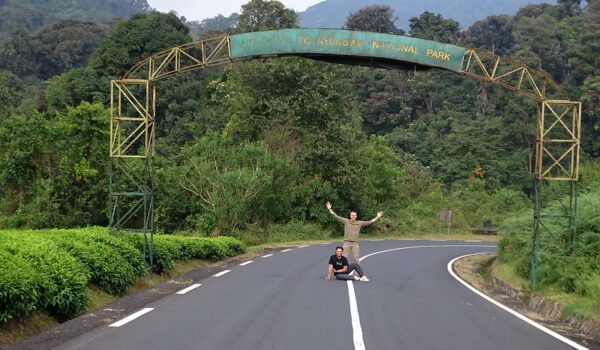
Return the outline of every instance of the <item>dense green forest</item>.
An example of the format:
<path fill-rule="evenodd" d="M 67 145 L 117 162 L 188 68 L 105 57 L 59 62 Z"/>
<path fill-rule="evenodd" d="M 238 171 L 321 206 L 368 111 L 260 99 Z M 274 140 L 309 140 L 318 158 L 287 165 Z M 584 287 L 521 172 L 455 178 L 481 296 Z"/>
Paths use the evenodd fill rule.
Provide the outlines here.
<path fill-rule="evenodd" d="M 502 219 L 531 207 L 535 144 L 535 105 L 520 95 L 442 70 L 387 70 L 333 64 L 294 57 L 248 61 L 174 77 L 158 84 L 156 180 L 156 222 L 159 233 L 194 232 L 199 235 L 227 235 L 241 238 L 247 243 L 259 243 L 300 223 L 324 228 L 335 227 L 323 204 L 330 200 L 339 214 L 354 208 L 361 217 L 371 217 L 380 209 L 387 214 L 372 230 L 405 233 L 437 231 L 439 209 L 452 209 L 455 213 L 454 230 L 471 230 L 485 218 Z M 0 228 L 66 228 L 107 224 L 109 81 L 122 75 L 134 63 L 158 51 L 216 32 L 242 32 L 298 26 L 298 14 L 276 1 L 253 0 L 243 6 L 239 17 L 218 18 L 189 26 L 174 14 L 149 12 L 146 1 L 104 2 L 137 12 L 126 20 L 107 22 L 108 12 L 87 7 L 92 14 L 80 14 L 87 6 L 62 7 L 60 0 L 46 2 L 63 12 L 36 7 L 36 11 L 55 15 L 20 21 L 1 23 L 10 29 L 0 43 L 0 189 Z M 538 4 L 522 7 L 515 16 L 489 16 L 461 32 L 459 22 L 428 12 L 410 19 L 410 30 L 404 35 L 485 49 L 546 72 L 565 88 L 572 100 L 583 100 L 582 144 L 583 174 L 593 177 L 600 151 L 599 132 L 600 102 L 600 3 L 595 1 L 559 0 L 557 4 Z M 394 14 L 387 6 L 366 7 L 348 17 L 344 28 L 402 33 L 394 24 Z M 31 3 L 2 1 L 0 11 L 11 11 Z"/>
<path fill-rule="evenodd" d="M 159 231 L 195 230 L 206 233 L 231 234 L 255 223 L 268 231 L 268 225 L 300 221 L 330 222 L 321 204 L 330 199 L 340 212 L 355 207 L 363 217 L 372 215 L 379 207 L 388 210 L 389 226 L 412 226 L 406 223 L 436 212 L 439 208 L 459 205 L 461 196 L 474 191 L 487 196 L 508 196 L 526 204 L 532 188 L 535 106 L 522 97 L 449 72 L 437 70 L 414 71 L 388 70 L 338 65 L 297 58 L 256 60 L 172 78 L 159 85 L 158 117 L 157 220 Z M 29 32 L 25 27 L 11 32 L 0 44 L 0 184 L 4 190 L 0 197 L 0 226 L 5 227 L 71 227 L 91 224 L 106 225 L 108 80 L 117 77 L 139 60 L 165 48 L 193 40 L 188 27 L 175 14 L 139 13 L 112 26 L 79 19 L 61 19 Z M 598 52 L 600 41 L 598 4 L 564 0 L 555 5 L 541 4 L 524 7 L 514 16 L 489 16 L 462 32 L 458 22 L 427 12 L 411 19 L 407 35 L 486 49 L 548 72 L 576 100 L 584 100 L 583 158 L 590 161 L 600 156 L 598 141 Z M 279 3 L 255 0 L 245 5 L 236 25 L 223 31 L 239 32 L 297 26 L 297 15 Z M 395 31 L 393 12 L 388 8 L 368 7 L 350 15 L 344 27 L 353 29 Z M 465 228 L 496 212 L 480 202 L 478 212 L 456 210 Z M 253 188 L 252 194 L 240 201 L 238 195 L 243 188 Z M 231 25 L 233 18 L 202 22 Z M 202 169 L 217 158 L 222 168 Z M 146 3 L 131 2 L 132 8 L 147 9 Z M 62 17 L 70 17 L 77 9 L 64 9 Z M 201 185 L 206 194 L 188 190 Z M 205 196 L 223 201 L 216 205 Z M 248 151 L 253 157 L 238 157 Z"/>

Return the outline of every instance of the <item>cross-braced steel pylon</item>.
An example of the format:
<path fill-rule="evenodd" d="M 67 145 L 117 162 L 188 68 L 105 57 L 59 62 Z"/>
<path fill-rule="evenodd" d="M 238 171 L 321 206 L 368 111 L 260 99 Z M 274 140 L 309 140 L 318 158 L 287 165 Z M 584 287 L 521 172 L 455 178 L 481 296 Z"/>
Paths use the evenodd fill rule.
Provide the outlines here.
<path fill-rule="evenodd" d="M 156 92 L 155 85 L 149 80 L 130 79 L 130 80 L 111 81 L 110 148 L 111 166 L 109 188 L 110 211 L 109 218 L 109 233 L 124 232 L 133 232 L 143 234 L 143 250 L 144 260 L 153 263 L 154 222 L 154 184 L 155 104 Z"/>
<path fill-rule="evenodd" d="M 548 248 L 563 245 L 561 256 L 569 251 L 576 242 L 577 186 L 579 171 L 581 112 L 581 102 L 557 101 L 540 101 L 537 110 L 536 154 L 536 168 L 534 188 L 534 219 L 532 237 L 531 264 L 531 281 L 533 289 L 537 288 L 538 283 L 537 276 L 540 254 L 544 254 L 548 258 L 552 258 L 556 252 L 551 252 Z M 543 201 L 542 188 L 548 185 L 550 181 L 554 181 L 555 189 L 562 187 L 562 191 L 557 191 L 555 198 L 547 198 Z M 566 183 L 567 191 L 559 183 Z M 552 201 L 561 205 L 549 205 Z"/>

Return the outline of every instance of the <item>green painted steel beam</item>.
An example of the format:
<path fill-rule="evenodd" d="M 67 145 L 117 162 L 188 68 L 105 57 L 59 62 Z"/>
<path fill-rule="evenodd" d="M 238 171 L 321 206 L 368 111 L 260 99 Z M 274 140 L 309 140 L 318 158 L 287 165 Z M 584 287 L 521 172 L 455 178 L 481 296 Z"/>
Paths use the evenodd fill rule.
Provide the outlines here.
<path fill-rule="evenodd" d="M 344 30 L 294 28 L 279 30 L 247 33 L 232 35 L 230 39 L 231 51 L 231 58 L 238 59 L 260 56 L 285 55 L 324 56 L 347 56 L 377 58 L 407 62 L 429 67 L 436 67 L 458 72 L 462 69 L 464 54 L 467 49 L 459 46 L 410 37 L 380 33 Z"/>

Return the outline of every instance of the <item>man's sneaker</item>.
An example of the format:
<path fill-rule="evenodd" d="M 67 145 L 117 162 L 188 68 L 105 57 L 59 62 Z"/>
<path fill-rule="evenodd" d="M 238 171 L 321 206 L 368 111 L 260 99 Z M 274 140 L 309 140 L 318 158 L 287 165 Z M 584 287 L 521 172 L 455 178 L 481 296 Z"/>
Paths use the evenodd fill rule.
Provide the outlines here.
<path fill-rule="evenodd" d="M 360 281 L 364 281 L 366 282 L 371 281 L 365 276 L 363 276 L 359 278 Z"/>
<path fill-rule="evenodd" d="M 361 277 L 357 276 L 352 276 L 355 278 L 353 279 L 357 281 L 361 280 Z"/>

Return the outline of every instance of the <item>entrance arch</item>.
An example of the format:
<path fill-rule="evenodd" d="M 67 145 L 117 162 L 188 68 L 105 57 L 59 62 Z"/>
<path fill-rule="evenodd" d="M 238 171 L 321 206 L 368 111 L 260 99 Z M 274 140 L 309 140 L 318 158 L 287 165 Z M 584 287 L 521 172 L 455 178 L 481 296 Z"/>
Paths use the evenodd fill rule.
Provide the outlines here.
<path fill-rule="evenodd" d="M 539 199 L 540 186 L 543 181 L 568 181 L 571 185 L 571 197 L 569 213 L 560 217 L 568 220 L 573 240 L 575 232 L 576 202 L 576 184 L 578 180 L 580 148 L 581 102 L 570 100 L 564 90 L 546 74 L 485 51 L 410 37 L 380 33 L 330 29 L 293 28 L 277 30 L 226 35 L 184 44 L 160 52 L 137 63 L 120 79 L 111 81 L 110 147 L 111 171 L 109 194 L 110 206 L 109 232 L 128 231 L 150 233 L 150 248 L 154 230 L 154 177 L 153 162 L 155 151 L 156 85 L 160 80 L 178 74 L 239 61 L 262 57 L 297 56 L 340 63 L 371 66 L 392 69 L 413 67 L 443 69 L 494 84 L 523 95 L 537 103 L 536 124 L 535 187 L 535 203 L 532 266 L 535 272 L 537 240 L 541 219 L 557 216 L 541 215 Z"/>

